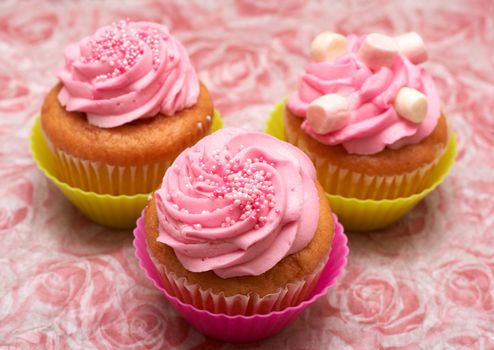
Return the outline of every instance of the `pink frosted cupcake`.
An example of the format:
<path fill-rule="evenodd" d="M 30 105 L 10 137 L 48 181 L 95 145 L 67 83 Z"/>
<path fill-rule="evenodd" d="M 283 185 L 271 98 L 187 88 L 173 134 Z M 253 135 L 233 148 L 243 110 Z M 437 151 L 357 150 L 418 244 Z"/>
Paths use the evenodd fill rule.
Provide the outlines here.
<path fill-rule="evenodd" d="M 151 192 L 159 185 L 166 169 L 182 150 L 195 143 L 209 132 L 214 111 L 212 101 L 207 89 L 200 81 L 184 47 L 163 25 L 147 22 L 120 21 L 99 29 L 93 34 L 69 45 L 65 51 L 65 63 L 57 73 L 60 82 L 54 86 L 45 99 L 41 112 L 41 122 L 44 135 L 55 158 L 56 177 L 71 186 L 89 192 L 114 195 L 132 195 Z"/>
<path fill-rule="evenodd" d="M 430 186 L 435 168 L 447 148 L 449 133 L 445 116 L 441 114 L 439 96 L 435 85 L 429 73 L 418 65 L 427 59 L 427 55 L 423 41 L 417 33 L 409 33 L 395 38 L 375 33 L 360 37 L 352 35 L 346 37 L 336 33 L 324 32 L 317 36 L 312 44 L 311 61 L 301 76 L 298 90 L 290 96 L 284 112 L 284 127 L 286 139 L 304 151 L 315 164 L 319 181 L 329 194 L 361 199 L 394 199 L 419 193 Z"/>
<path fill-rule="evenodd" d="M 306 298 L 313 289 L 328 258 L 336 225 L 323 190 L 317 183 L 314 166 L 300 150 L 269 135 L 228 128 L 206 137 L 180 155 L 165 174 L 162 184 L 145 210 L 144 227 L 149 254 L 159 272 L 165 289 L 180 300 L 199 309 L 230 315 L 264 314 L 298 304 Z"/>

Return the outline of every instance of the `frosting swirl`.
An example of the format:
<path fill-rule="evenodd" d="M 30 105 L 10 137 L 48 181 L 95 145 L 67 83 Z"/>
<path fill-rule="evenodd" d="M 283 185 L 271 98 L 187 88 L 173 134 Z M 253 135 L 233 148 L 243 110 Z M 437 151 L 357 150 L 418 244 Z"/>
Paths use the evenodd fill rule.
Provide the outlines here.
<path fill-rule="evenodd" d="M 212 271 L 222 278 L 251 275 L 257 276 L 270 269 L 286 256 L 301 251 L 311 240 L 316 230 L 319 216 L 319 198 L 315 184 L 316 178 L 314 167 L 306 155 L 293 146 L 266 134 L 233 128 L 225 128 L 200 140 L 197 144 L 183 152 L 165 174 L 161 188 L 155 192 L 159 223 L 159 241 L 173 248 L 178 259 L 187 270 L 194 272 Z"/>
<path fill-rule="evenodd" d="M 57 73 L 58 78 L 62 81 L 63 85 L 58 97 L 60 102 L 69 111 L 85 112 L 89 123 L 99 127 L 107 128 L 119 126 L 141 118 L 151 117 L 160 112 L 166 115 L 171 115 L 196 103 L 199 95 L 199 83 L 196 73 L 182 44 L 171 35 L 166 27 L 154 23 L 121 21 L 99 29 L 92 36 L 84 38 L 80 42 L 71 44 L 65 50 L 65 64 Z"/>
<path fill-rule="evenodd" d="M 364 155 L 378 153 L 386 147 L 395 149 L 407 144 L 417 143 L 433 132 L 440 115 L 439 96 L 431 77 L 424 69 L 413 64 L 401 54 L 396 55 L 391 67 L 382 66 L 378 69 L 371 69 L 358 59 L 357 53 L 364 39 L 351 35 L 347 37 L 347 51 L 333 61 L 311 62 L 307 67 L 299 82 L 298 91 L 291 95 L 288 101 L 288 107 L 295 115 L 306 118 L 309 104 L 319 97 L 327 94 L 336 93 L 346 97 L 350 104 L 350 116 L 346 125 L 338 130 L 323 134 L 316 133 L 305 119 L 301 126 L 304 131 L 323 144 L 332 145 L 341 144 L 348 153 Z M 423 93 L 428 99 L 427 114 L 422 122 L 414 123 L 400 117 L 393 106 L 393 102 L 399 90 L 404 87 L 413 88 Z"/>

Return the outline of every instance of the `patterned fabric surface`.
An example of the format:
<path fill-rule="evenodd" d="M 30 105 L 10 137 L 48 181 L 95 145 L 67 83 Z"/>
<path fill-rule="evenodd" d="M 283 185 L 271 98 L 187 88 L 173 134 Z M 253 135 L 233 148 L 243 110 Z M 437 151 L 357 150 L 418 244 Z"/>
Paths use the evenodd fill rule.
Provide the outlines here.
<path fill-rule="evenodd" d="M 366 1 L 174 1 L 6 1 L 0 2 L 0 298 L 0 348 L 94 349 L 237 349 L 376 349 L 494 349 L 494 115 L 494 3 L 488 0 Z M 384 32 L 395 35 L 415 29 L 424 37 L 430 53 L 426 66 L 435 78 L 451 126 L 458 132 L 460 145 L 458 159 L 450 177 L 405 218 L 385 231 L 363 234 L 349 234 L 350 255 L 348 269 L 333 289 L 279 335 L 262 342 L 238 346 L 206 338 L 186 324 L 144 276 L 134 256 L 131 231 L 111 231 L 85 219 L 37 169 L 28 148 L 29 131 L 47 92 L 56 82 L 55 71 L 63 61 L 64 46 L 93 32 L 96 28 L 126 17 L 163 23 L 184 43 L 204 83 L 208 86 L 227 125 L 261 130 L 272 107 L 296 87 L 297 78 L 307 62 L 310 40 L 322 30 L 350 33 Z"/>

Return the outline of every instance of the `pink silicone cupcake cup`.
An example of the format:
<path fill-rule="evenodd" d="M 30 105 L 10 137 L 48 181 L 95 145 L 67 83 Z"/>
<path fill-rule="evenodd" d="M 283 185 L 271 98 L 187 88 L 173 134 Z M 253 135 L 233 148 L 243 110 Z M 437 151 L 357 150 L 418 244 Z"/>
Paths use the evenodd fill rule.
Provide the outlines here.
<path fill-rule="evenodd" d="M 306 300 L 295 306 L 266 314 L 262 314 L 247 316 L 240 315 L 230 316 L 223 314 L 215 314 L 205 310 L 198 309 L 181 301 L 174 296 L 169 294 L 164 288 L 159 274 L 148 253 L 145 238 L 143 214 L 137 221 L 137 226 L 134 230 L 134 240 L 135 254 L 141 267 L 145 271 L 146 275 L 163 294 L 179 313 L 194 327 L 202 333 L 210 337 L 231 342 L 245 342 L 254 341 L 269 337 L 277 333 L 290 323 L 309 306 L 326 293 L 329 288 L 334 284 L 346 265 L 348 252 L 347 238 L 344 233 L 342 227 L 334 214 L 335 224 L 335 232 L 329 258 L 314 289 Z"/>

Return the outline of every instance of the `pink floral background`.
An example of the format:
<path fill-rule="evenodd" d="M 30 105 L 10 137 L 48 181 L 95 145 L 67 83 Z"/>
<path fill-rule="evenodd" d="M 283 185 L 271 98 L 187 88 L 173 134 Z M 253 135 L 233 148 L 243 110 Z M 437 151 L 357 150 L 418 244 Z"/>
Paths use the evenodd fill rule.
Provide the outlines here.
<path fill-rule="evenodd" d="M 111 231 L 86 220 L 37 169 L 28 150 L 28 133 L 46 93 L 56 83 L 55 70 L 63 61 L 63 47 L 102 26 L 125 17 L 164 23 L 185 44 L 202 80 L 207 84 L 227 124 L 261 130 L 272 106 L 292 90 L 306 62 L 310 40 L 321 30 L 364 33 L 374 31 L 397 34 L 412 30 L 420 32 L 428 44 L 430 60 L 425 64 L 437 82 L 448 119 L 458 134 L 460 145 L 458 161 L 450 177 L 398 224 L 382 232 L 349 235 L 351 253 L 346 273 L 329 293 L 280 334 L 265 341 L 239 347 L 269 349 L 445 349 L 494 349 L 494 115 L 494 5 L 490 0 L 452 1 L 272 1 L 87 1 L 6 1 L 0 4 L 0 348 L 170 349 L 235 349 L 239 346 L 206 338 L 187 325 L 139 270 L 133 251 L 131 231 Z"/>

